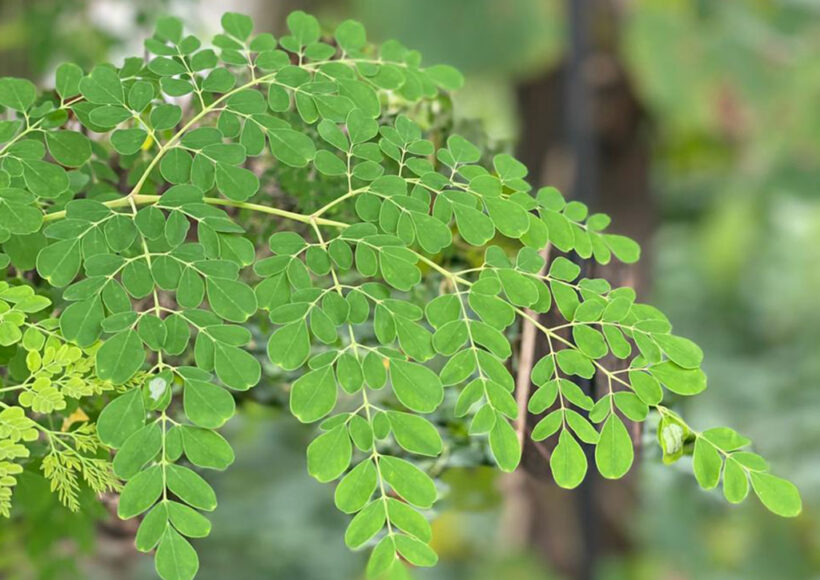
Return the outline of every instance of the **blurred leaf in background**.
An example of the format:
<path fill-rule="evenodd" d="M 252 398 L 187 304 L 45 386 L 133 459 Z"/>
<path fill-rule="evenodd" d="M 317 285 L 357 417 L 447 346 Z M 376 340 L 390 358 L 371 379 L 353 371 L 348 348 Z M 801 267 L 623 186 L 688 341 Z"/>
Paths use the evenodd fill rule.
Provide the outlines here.
<path fill-rule="evenodd" d="M 467 85 L 454 95 L 458 120 L 481 119 L 483 129 L 490 138 L 503 140 L 509 148 L 515 136 L 519 120 L 516 115 L 512 79 L 536 74 L 556 64 L 564 52 L 565 34 L 563 3 L 557 0 L 416 0 L 409 2 L 402 0 L 351 0 L 349 8 L 378 38 L 394 38 L 421 51 L 429 62 L 446 62 L 458 68 L 466 75 Z M 328 8 L 338 20 L 345 17 L 344 3 L 329 4 Z"/>
<path fill-rule="evenodd" d="M 630 4 L 623 25 L 623 51 L 635 84 L 657 127 L 653 178 L 663 214 L 655 245 L 657 261 L 653 279 L 654 299 L 688 335 L 699 337 L 709 355 L 705 366 L 714 387 L 702 400 L 688 402 L 686 411 L 702 425 L 730 412 L 737 416 L 737 428 L 760 442 L 760 449 L 796 476 L 810 508 L 802 519 L 788 525 L 773 521 L 758 509 L 726 508 L 707 498 L 695 498 L 674 473 L 660 473 L 650 456 L 645 466 L 641 535 L 646 550 L 644 562 L 654 562 L 652 575 L 684 570 L 695 577 L 814 578 L 820 569 L 816 551 L 820 538 L 811 516 L 820 501 L 820 424 L 815 420 L 820 406 L 819 312 L 816 307 L 820 286 L 817 264 L 820 235 L 820 194 L 817 189 L 820 111 L 815 105 L 820 95 L 820 6 L 809 1 L 719 2 L 680 0 L 669 2 L 640 1 Z"/>
<path fill-rule="evenodd" d="M 148 29 L 159 14 L 167 10 L 172 1 L 166 0 L 145 0 L 137 3 L 117 0 L 3 0 L 0 4 L 0 76 L 13 75 L 37 79 L 49 74 L 58 63 L 67 61 L 74 62 L 87 70 L 94 64 L 115 55 L 125 46 L 137 40 L 136 30 Z M 182 5 L 191 4 L 183 0 Z"/>

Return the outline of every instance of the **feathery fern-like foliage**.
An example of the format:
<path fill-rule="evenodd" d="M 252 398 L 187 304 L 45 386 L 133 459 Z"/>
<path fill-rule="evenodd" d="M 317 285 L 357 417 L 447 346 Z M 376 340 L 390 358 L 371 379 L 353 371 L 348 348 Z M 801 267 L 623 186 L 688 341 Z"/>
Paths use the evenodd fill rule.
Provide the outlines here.
<path fill-rule="evenodd" d="M 242 324 L 262 312 L 271 322 L 266 354 L 279 369 L 294 372 L 289 409 L 300 422 L 319 423 L 320 433 L 307 448 L 308 472 L 320 482 L 338 481 L 334 498 L 339 509 L 353 516 L 344 539 L 351 548 L 373 547 L 367 570 L 373 576 L 436 563 L 427 514 L 439 494 L 426 469 L 443 451 L 439 429 L 425 417 L 441 405 L 447 389 L 456 392 L 454 414 L 470 418 L 469 435 L 485 439 L 499 468 L 514 471 L 521 457 L 520 434 L 512 425 L 522 411 L 515 400 L 509 329 L 521 322 L 534 325 L 548 346 L 548 354 L 534 365 L 528 411 L 543 416 L 529 436 L 538 441 L 555 437 L 549 468 L 559 486 L 576 488 L 589 469 L 581 443 L 595 446 L 595 466 L 605 478 L 620 478 L 633 465 L 633 442 L 623 420 L 642 422 L 651 412 L 660 416 L 658 439 L 667 463 L 691 453 L 697 481 L 706 489 L 719 485 L 730 502 L 741 502 L 751 488 L 773 512 L 790 517 L 800 512 L 800 497 L 794 485 L 771 474 L 763 458 L 747 450 L 748 440 L 727 427 L 697 432 L 664 404 L 665 393 L 690 396 L 706 389 L 700 348 L 672 332 L 670 323 L 658 309 L 637 302 L 632 288 L 614 288 L 604 279 L 579 279 L 580 268 L 564 256 L 545 262 L 547 246 L 601 263 L 637 261 L 639 245 L 607 230 L 609 219 L 547 187 L 532 193 L 523 164 L 505 153 L 488 160 L 471 142 L 454 134 L 438 147 L 411 117 L 420 104 L 461 86 L 461 75 L 449 66 L 422 67 L 420 54 L 392 41 L 374 48 L 359 22 L 345 21 L 327 38 L 314 17 L 298 11 L 288 17 L 289 36 L 254 35 L 250 18 L 228 12 L 211 49 L 184 33 L 180 20 L 164 17 L 145 44 L 151 58 L 127 58 L 120 68 L 103 63 L 87 73 L 71 63 L 57 68 L 56 90 L 39 94 L 26 79 L 0 78 L 0 233 L 2 265 L 23 274 L 34 270 L 49 286 L 61 289 L 59 319 L 27 320 L 51 304 L 28 286 L 4 284 L 0 291 L 0 343 L 10 349 L 0 420 L 0 511 L 8 516 L 15 477 L 33 445 L 40 445 L 41 468 L 68 507 L 74 509 L 81 480 L 95 491 L 120 490 L 119 517 L 141 517 L 136 548 L 155 552 L 157 572 L 165 580 L 192 579 L 199 560 L 188 539 L 207 536 L 217 497 L 200 470 L 228 468 L 234 452 L 217 430 L 236 413 L 233 392 L 253 388 L 263 375 L 260 362 L 245 349 L 253 337 Z M 326 202 L 276 206 L 271 199 L 290 180 L 314 181 Z M 251 214 L 264 214 L 275 231 L 262 248 L 244 230 Z M 575 381 L 603 376 L 609 391 L 594 401 Z M 82 400 L 103 395 L 109 402 L 93 425 L 83 411 Z M 481 266 L 457 270 L 448 265 L 473 248 L 481 249 Z M 435 279 L 441 294 L 424 305 L 413 289 Z M 537 314 L 555 309 L 566 321 L 552 329 L 539 322 Z M 46 421 L 70 416 L 57 431 Z M 607 368 L 612 359 L 621 359 L 623 371 Z"/>

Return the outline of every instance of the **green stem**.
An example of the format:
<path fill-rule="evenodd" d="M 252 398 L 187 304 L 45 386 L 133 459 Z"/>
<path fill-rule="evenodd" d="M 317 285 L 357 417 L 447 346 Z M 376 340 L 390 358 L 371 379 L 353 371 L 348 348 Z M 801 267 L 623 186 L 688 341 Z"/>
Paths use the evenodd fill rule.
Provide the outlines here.
<path fill-rule="evenodd" d="M 317 218 L 323 214 L 328 210 L 343 201 L 361 193 L 363 193 L 369 190 L 368 186 L 354 190 L 350 190 L 345 194 L 333 200 L 324 206 L 313 213 L 310 217 L 313 218 Z"/>
<path fill-rule="evenodd" d="M 333 220 L 303 215 L 298 213 L 253 203 L 243 202 L 218 198 L 207 197 L 202 200 L 206 204 L 244 209 L 274 215 L 307 224 L 315 223 L 319 225 L 346 228 L 349 224 Z M 102 203 L 108 208 L 117 208 L 131 206 L 132 202 L 137 205 L 161 204 L 161 196 L 157 195 L 136 194 L 132 197 L 122 197 Z M 66 210 L 56 211 L 43 216 L 45 221 L 55 221 L 66 217 Z"/>
<path fill-rule="evenodd" d="M 306 224 L 314 224 L 343 228 L 348 228 L 349 224 L 333 220 L 310 216 L 258 204 L 230 200 L 226 200 L 219 198 L 205 198 L 203 202 L 213 205 L 219 205 L 255 211 L 283 217 Z"/>

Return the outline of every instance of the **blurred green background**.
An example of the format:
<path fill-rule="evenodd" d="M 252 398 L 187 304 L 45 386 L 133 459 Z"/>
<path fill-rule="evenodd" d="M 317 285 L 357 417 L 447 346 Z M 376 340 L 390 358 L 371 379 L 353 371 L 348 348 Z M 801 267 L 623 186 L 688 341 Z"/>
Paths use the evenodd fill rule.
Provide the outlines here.
<path fill-rule="evenodd" d="M 442 474 L 442 501 L 433 541 L 443 560 L 437 569 L 412 573 L 420 579 L 534 579 L 570 577 L 672 579 L 820 579 L 820 191 L 820 1 L 809 0 L 588 0 L 584 6 L 590 50 L 580 69 L 591 96 L 589 125 L 597 172 L 590 205 L 613 214 L 616 228 L 640 238 L 648 262 L 633 276 L 641 297 L 666 311 L 680 333 L 703 345 L 711 388 L 696 400 L 679 403 L 693 426 L 729 424 L 751 437 L 778 472 L 792 478 L 804 493 L 805 513 L 794 521 L 780 521 L 751 500 L 736 508 L 697 488 L 687 463 L 664 468 L 648 432 L 642 460 L 626 489 L 602 482 L 593 489 L 601 496 L 574 498 L 575 502 L 617 503 L 614 517 L 578 540 L 579 516 L 562 505 L 569 496 L 537 487 L 524 497 L 541 533 L 521 529 L 510 506 L 511 485 L 488 467 L 453 468 Z M 530 167 L 533 184 L 566 186 L 572 155 L 563 131 L 571 24 L 565 0 L 327 0 L 323 1 L 207 0 L 0 0 L 0 75 L 26 76 L 48 86 L 55 65 L 69 59 L 83 66 L 138 53 L 156 15 L 168 11 L 184 18 L 196 34 L 214 34 L 224 9 L 252 13 L 260 28 L 279 32 L 290 9 L 313 11 L 329 28 L 349 16 L 363 21 L 372 40 L 395 38 L 422 52 L 427 63 L 451 63 L 467 74 L 467 86 L 455 97 L 456 129 L 483 136 L 493 149 L 516 151 Z M 307 477 L 303 451 L 311 433 L 281 410 L 282 388 L 271 378 L 226 430 L 237 452 L 237 464 L 213 480 L 221 500 L 211 537 L 198 543 L 204 579 L 353 579 L 361 577 L 364 556 L 349 553 L 341 541 L 346 519 L 333 508 L 331 491 Z M 79 518 L 20 491 L 17 499 L 36 517 L 0 523 L 0 578 L 144 579 L 153 577 L 150 559 L 134 553 L 130 529 L 98 508 Z"/>

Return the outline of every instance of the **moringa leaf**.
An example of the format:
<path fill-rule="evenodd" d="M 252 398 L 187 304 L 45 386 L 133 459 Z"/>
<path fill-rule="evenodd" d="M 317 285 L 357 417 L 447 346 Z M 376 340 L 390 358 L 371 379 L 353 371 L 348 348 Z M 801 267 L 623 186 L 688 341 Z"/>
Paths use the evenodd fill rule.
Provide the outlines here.
<path fill-rule="evenodd" d="M 624 476 L 635 459 L 627 420 L 638 423 L 656 416 L 664 464 L 692 453 L 696 481 L 708 489 L 722 481 L 726 500 L 737 504 L 752 490 L 772 512 L 791 517 L 802 509 L 798 491 L 749 448 L 750 441 L 727 427 L 697 431 L 663 403 L 664 391 L 693 396 L 706 388 L 702 351 L 693 341 L 671 334 L 672 324 L 657 308 L 636 302 L 635 290 L 585 275 L 615 258 L 629 264 L 641 256 L 637 242 L 608 231 L 611 219 L 547 186 L 532 192 L 525 165 L 507 153 L 491 155 L 441 123 L 440 90 L 456 90 L 464 81 L 450 65 L 423 66 L 420 54 L 394 40 L 372 47 L 360 22 L 344 20 L 330 37 L 313 16 L 299 11 L 288 16 L 286 35 L 254 34 L 250 17 L 227 12 L 211 45 L 188 33 L 177 17 L 159 17 L 143 56 L 95 66 L 88 75 L 71 63 L 56 67 L 56 92 L 41 93 L 28 80 L 0 78 L 0 244 L 0 266 L 16 269 L 0 286 L 0 343 L 6 352 L 7 406 L 0 411 L 0 515 L 12 514 L 12 489 L 24 487 L 23 464 L 38 467 L 67 508 L 80 510 L 80 488 L 86 497 L 120 491 L 119 512 L 125 518 L 146 513 L 135 537 L 138 550 L 153 551 L 161 578 L 192 579 L 199 560 L 187 538 L 205 537 L 212 526 L 201 512 L 217 508 L 216 493 L 196 469 L 227 469 L 235 458 L 231 446 L 217 431 L 238 409 L 233 395 L 263 382 L 289 391 L 289 410 L 300 422 L 320 424 L 307 453 L 308 472 L 322 483 L 339 479 L 335 504 L 352 518 L 344 538 L 353 549 L 372 544 L 368 573 L 405 578 L 405 566 L 430 566 L 437 562 L 426 512 L 438 497 L 436 477 L 453 461 L 476 465 L 489 452 L 501 470 L 513 471 L 522 459 L 522 434 L 538 442 L 557 435 L 548 463 L 558 486 L 576 488 L 589 468 L 584 445 L 595 445 L 595 467 L 607 479 Z M 515 374 L 528 368 L 526 352 L 516 352 L 531 331 L 544 351 L 532 367 L 528 412 L 544 415 L 531 429 Z M 464 444 L 477 453 L 442 453 Z M 603 388 L 586 391 L 578 377 Z M 403 458 L 405 452 L 424 459 L 418 465 Z"/>

